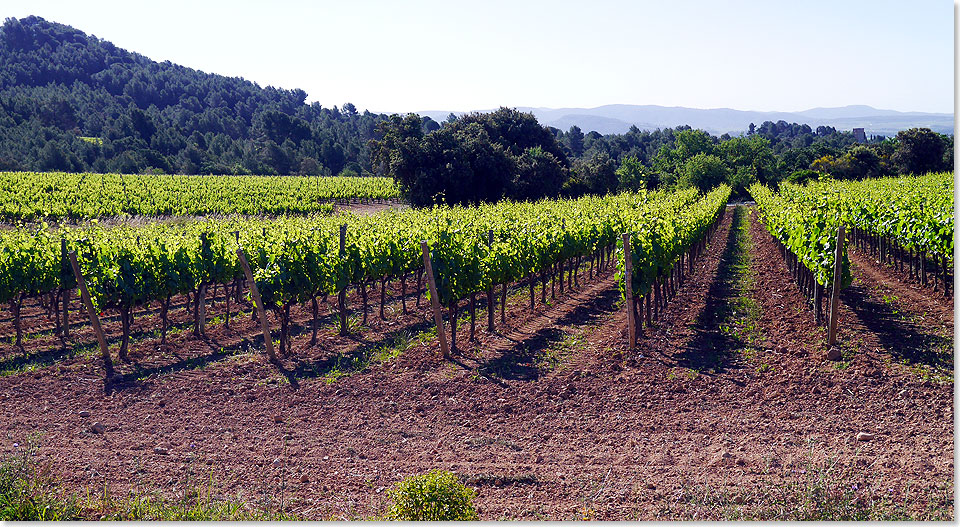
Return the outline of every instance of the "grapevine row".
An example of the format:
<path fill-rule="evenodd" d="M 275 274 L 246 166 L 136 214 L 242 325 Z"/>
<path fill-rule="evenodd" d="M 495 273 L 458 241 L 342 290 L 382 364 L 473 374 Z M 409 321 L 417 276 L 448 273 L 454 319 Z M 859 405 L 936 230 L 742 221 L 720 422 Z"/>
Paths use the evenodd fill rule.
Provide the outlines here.
<path fill-rule="evenodd" d="M 302 214 L 332 211 L 332 201 L 399 199 L 399 190 L 390 178 L 374 177 L 222 176 L 143 175 L 0 172 L 0 221 L 74 220 L 120 216 L 180 216 L 216 214 L 267 215 Z"/>
<path fill-rule="evenodd" d="M 890 264 L 926 286 L 930 274 L 935 288 L 948 293 L 952 284 L 954 240 L 954 182 L 952 173 L 938 173 L 920 176 L 898 177 L 859 181 L 839 181 L 810 184 L 810 192 L 836 195 L 843 216 L 851 228 L 851 241 L 862 250 L 867 251 L 881 262 Z"/>
<path fill-rule="evenodd" d="M 688 273 L 693 271 L 693 264 L 706 247 L 707 242 L 722 219 L 732 189 L 726 185 L 721 185 L 696 202 L 676 210 L 650 209 L 636 209 L 623 230 L 628 233 L 631 263 L 629 282 L 631 287 L 631 295 L 626 294 L 627 283 L 624 239 L 617 239 L 617 280 L 623 297 L 632 299 L 634 303 L 627 308 L 632 310 L 634 319 L 639 320 L 638 307 L 646 305 L 644 318 L 648 326 L 665 308 L 667 300 L 675 295 L 678 287 L 684 282 Z M 640 324 L 636 324 L 634 330 L 639 333 Z"/>
<path fill-rule="evenodd" d="M 837 249 L 838 230 L 844 220 L 839 203 L 840 197 L 835 193 L 826 193 L 811 187 L 803 187 L 786 183 L 782 185 L 779 194 L 761 184 L 755 183 L 748 190 L 755 201 L 762 221 L 777 243 L 783 257 L 794 278 L 807 298 L 813 302 L 815 317 L 818 322 L 824 320 L 823 300 L 833 286 Z M 852 280 L 845 244 L 841 244 L 841 265 L 840 288 L 848 286 Z"/>
<path fill-rule="evenodd" d="M 660 192 L 527 203 L 504 203 L 469 209 L 440 207 L 423 211 L 391 211 L 371 216 L 348 216 L 342 252 L 340 246 L 341 218 L 317 217 L 262 219 L 201 220 L 178 224 L 154 224 L 139 226 L 17 229 L 0 233 L 0 301 L 10 304 L 19 336 L 19 308 L 26 297 L 46 294 L 60 324 L 60 308 L 76 285 L 63 257 L 66 250 L 76 250 L 97 310 L 118 309 L 124 332 L 119 355 L 125 356 L 134 307 L 159 301 L 164 339 L 170 298 L 186 293 L 192 298 L 196 333 L 204 333 L 204 300 L 211 285 L 228 289 L 228 297 L 239 298 L 243 277 L 235 251 L 240 246 L 247 255 L 264 302 L 281 320 L 281 353 L 285 352 L 290 306 L 311 301 L 314 307 L 314 340 L 316 335 L 317 300 L 356 286 L 364 301 L 363 314 L 367 318 L 366 291 L 371 284 L 399 278 L 403 284 L 411 273 L 417 274 L 419 293 L 422 268 L 418 242 L 425 239 L 431 247 L 440 300 L 455 323 L 459 300 L 527 279 L 534 303 L 534 282 L 541 280 L 543 297 L 549 280 L 563 284 L 563 271 L 569 269 L 575 279 L 584 257 L 599 268 L 609 264 L 610 253 L 618 234 L 627 230 L 643 231 L 645 222 L 654 221 L 648 255 L 655 268 L 669 269 L 671 257 L 683 245 L 674 245 L 668 232 L 692 233 L 700 220 L 687 217 L 701 212 L 703 201 L 694 189 L 669 194 Z"/>

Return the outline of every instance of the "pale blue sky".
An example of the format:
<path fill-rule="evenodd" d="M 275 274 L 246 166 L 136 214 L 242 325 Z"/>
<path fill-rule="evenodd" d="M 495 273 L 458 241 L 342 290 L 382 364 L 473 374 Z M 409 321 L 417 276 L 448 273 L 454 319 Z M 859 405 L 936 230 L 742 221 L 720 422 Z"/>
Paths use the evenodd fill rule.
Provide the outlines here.
<path fill-rule="evenodd" d="M 791 2 L 770 0 L 548 1 L 357 1 L 317 2 L 287 0 L 218 2 L 169 0 L 160 2 L 5 0 L 0 11 L 2 17 L 36 15 L 72 26 L 159 61 L 167 60 L 208 72 L 241 77 L 266 85 L 305 89 L 309 99 L 330 107 L 352 101 L 360 110 L 391 112 L 488 109 L 499 106 L 590 107 L 608 104 L 652 104 L 706 108 L 795 111 L 813 107 L 861 104 L 904 111 L 954 112 L 954 2 L 947 0 L 807 0 Z"/>

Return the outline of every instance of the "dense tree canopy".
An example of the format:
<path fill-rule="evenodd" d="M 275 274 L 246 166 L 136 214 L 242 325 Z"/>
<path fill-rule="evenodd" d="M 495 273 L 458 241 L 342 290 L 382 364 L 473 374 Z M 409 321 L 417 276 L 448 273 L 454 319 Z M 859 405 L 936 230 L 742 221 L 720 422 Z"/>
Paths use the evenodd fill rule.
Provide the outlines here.
<path fill-rule="evenodd" d="M 646 188 L 652 188 L 656 186 L 657 180 L 651 170 L 647 169 L 639 159 L 635 156 L 628 156 L 623 158 L 621 165 L 615 172 L 618 182 L 619 188 L 623 190 L 638 190 Z"/>
<path fill-rule="evenodd" d="M 409 201 L 416 206 L 437 203 L 468 204 L 505 198 L 532 199 L 558 195 L 562 184 L 567 178 L 568 161 L 554 135 L 538 123 L 533 115 L 502 108 L 492 113 L 473 113 L 445 122 L 441 128 L 425 133 L 422 119 L 413 113 L 403 116 L 394 115 L 379 126 L 380 140 L 370 142 L 377 170 L 394 178 Z"/>
<path fill-rule="evenodd" d="M 585 183 L 594 176 L 597 163 L 609 159 L 615 162 L 619 189 L 636 188 L 640 179 L 649 187 L 664 185 L 690 185 L 702 187 L 722 172 L 727 183 L 740 193 L 754 181 L 775 184 L 782 180 L 801 181 L 826 175 L 840 179 L 857 179 L 886 176 L 898 173 L 922 173 L 932 171 L 953 170 L 953 137 L 937 134 L 924 128 L 902 131 L 896 138 L 870 137 L 865 145 L 858 143 L 851 132 L 820 125 L 816 130 L 805 124 L 767 121 L 758 126 L 752 124 L 745 135 L 732 137 L 726 134 L 716 138 L 703 130 L 693 130 L 688 125 L 645 132 L 633 127 L 626 133 L 601 136 L 593 132 L 583 135 L 579 128 L 573 127 L 567 132 L 553 130 L 572 162 L 571 178 L 566 185 L 567 191 L 594 192 L 603 190 Z M 575 156 L 571 146 L 581 145 L 583 155 Z"/>
<path fill-rule="evenodd" d="M 305 91 L 264 88 L 243 79 L 208 74 L 167 62 L 158 63 L 61 24 L 51 23 L 35 16 L 22 19 L 8 18 L 0 29 L 0 169 L 187 173 L 336 174 L 347 168 L 359 173 L 371 169 L 367 144 L 382 116 L 357 112 L 353 104 L 346 103 L 341 110 L 306 103 Z"/>
<path fill-rule="evenodd" d="M 928 129 L 913 129 L 899 132 L 896 137 L 897 143 L 891 158 L 900 173 L 915 173 L 919 174 L 928 172 L 941 170 L 944 163 L 944 154 L 948 143 L 940 135 Z"/>

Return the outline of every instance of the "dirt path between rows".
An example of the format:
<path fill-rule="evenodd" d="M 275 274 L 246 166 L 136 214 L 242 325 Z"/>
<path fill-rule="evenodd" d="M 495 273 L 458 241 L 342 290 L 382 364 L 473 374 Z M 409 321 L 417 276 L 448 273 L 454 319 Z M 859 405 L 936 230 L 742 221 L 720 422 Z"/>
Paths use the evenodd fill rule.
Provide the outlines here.
<path fill-rule="evenodd" d="M 852 352 L 875 354 L 883 360 L 895 362 L 913 369 L 922 376 L 939 380 L 953 378 L 954 305 L 952 297 L 944 298 L 940 292 L 904 281 L 894 272 L 859 251 L 851 250 L 850 256 L 854 282 L 841 296 L 851 315 L 848 319 L 854 326 L 857 340 L 847 339 Z"/>
<path fill-rule="evenodd" d="M 701 519 L 726 517 L 732 507 L 765 507 L 763 500 L 795 484 L 810 485 L 821 479 L 857 485 L 856 493 L 878 493 L 917 512 L 931 507 L 930 498 L 949 486 L 949 502 L 933 504 L 952 512 L 953 462 L 953 382 L 938 383 L 893 360 L 886 350 L 862 352 L 877 335 L 871 324 L 843 325 L 841 336 L 848 359 L 836 365 L 822 359 L 823 328 L 814 325 L 771 240 L 752 212 L 741 214 L 729 209 L 706 254 L 663 316 L 645 331 L 634 353 L 626 352 L 625 314 L 614 281 L 609 273 L 530 313 L 523 288 L 507 305 L 508 327 L 490 336 L 479 329 L 486 318 L 478 317 L 478 339 L 451 361 L 438 360 L 436 340 L 412 341 L 399 357 L 331 382 L 329 374 L 289 378 L 255 352 L 235 352 L 189 369 L 158 373 L 104 397 L 95 360 L 85 356 L 0 379 L 0 451 L 9 455 L 13 444 L 37 433 L 40 461 L 52 463 L 69 488 L 158 488 L 173 497 L 200 481 L 214 481 L 217 492 L 251 501 L 270 500 L 311 519 L 367 517 L 381 509 L 387 487 L 405 476 L 438 468 L 454 470 L 477 490 L 481 519 Z M 391 336 L 386 323 L 367 344 L 376 347 Z M 394 324 L 424 332 L 428 327 L 400 320 Z M 290 369 L 320 359 L 306 357 L 287 363 Z M 107 428 L 102 435 L 89 431 L 95 420 Z M 857 441 L 858 432 L 871 432 L 873 440 Z M 858 317 L 848 306 L 847 321 Z"/>

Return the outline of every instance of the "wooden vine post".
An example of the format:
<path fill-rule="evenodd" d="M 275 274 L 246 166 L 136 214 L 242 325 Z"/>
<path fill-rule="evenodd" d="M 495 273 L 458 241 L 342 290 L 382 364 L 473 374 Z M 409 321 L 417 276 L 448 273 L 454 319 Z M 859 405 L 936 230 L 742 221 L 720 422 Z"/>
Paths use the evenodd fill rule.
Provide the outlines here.
<path fill-rule="evenodd" d="M 449 354 L 445 331 L 442 318 L 442 314 L 430 257 L 429 248 L 426 241 L 421 241 L 421 248 L 423 255 L 424 268 L 427 276 L 432 306 L 440 344 L 442 358 L 446 359 Z"/>
<path fill-rule="evenodd" d="M 347 335 L 346 302 L 346 286 L 338 292 L 338 310 L 340 327 L 339 330 L 340 335 Z M 340 226 L 339 237 L 339 255 L 342 262 L 346 255 L 345 245 L 346 231 L 347 225 L 344 224 Z"/>
<path fill-rule="evenodd" d="M 91 324 L 97 337 L 104 363 L 105 375 L 108 380 L 115 375 L 112 361 L 104 333 L 98 316 L 95 310 L 88 290 L 85 281 L 81 272 L 75 251 L 69 251 L 68 255 L 81 295 L 81 299 L 89 316 Z"/>
<path fill-rule="evenodd" d="M 236 252 L 237 255 L 246 277 L 250 284 L 251 295 L 254 301 L 255 307 L 257 311 L 264 340 L 266 351 L 271 362 L 279 362 L 275 353 L 269 326 L 260 294 L 255 282 L 252 271 L 243 252 L 242 248 L 238 248 Z"/>
<path fill-rule="evenodd" d="M 487 312 L 488 332 L 493 333 L 495 330 L 494 317 L 495 313 L 494 300 L 494 286 L 491 282 L 490 288 L 487 291 Z M 493 240 L 493 231 L 491 228 L 488 232 L 487 246 L 489 250 L 492 246 Z"/>
<path fill-rule="evenodd" d="M 62 292 L 62 334 L 64 338 L 69 338 L 69 308 L 71 288 L 65 288 Z M 63 264 L 66 264 L 68 261 L 66 240 L 61 237 L 61 256 Z"/>
<path fill-rule="evenodd" d="M 632 256 L 630 246 L 630 237 L 629 233 L 624 233 L 623 236 L 625 276 L 624 274 L 626 298 L 628 327 L 629 341 L 629 350 L 632 351 L 636 348 L 636 325 L 633 294 L 632 287 Z"/>
<path fill-rule="evenodd" d="M 206 309 L 206 294 L 208 283 L 201 281 L 196 292 L 195 318 L 194 323 L 194 335 L 199 336 L 205 335 Z M 200 234 L 201 246 L 201 255 L 209 253 L 210 249 L 210 244 L 206 231 Z"/>
<path fill-rule="evenodd" d="M 828 346 L 831 347 L 836 344 L 837 336 L 839 297 L 842 275 L 842 251 L 844 240 L 844 227 L 842 223 L 838 230 L 835 251 L 835 260 L 834 273 L 831 296 L 831 304 L 829 317 Z M 832 354 L 836 359 L 835 360 L 839 359 L 838 354 Z"/>

